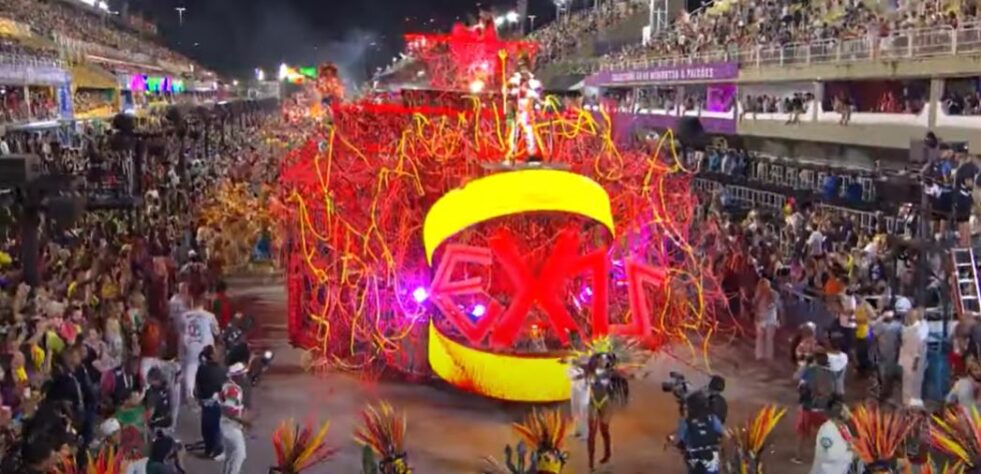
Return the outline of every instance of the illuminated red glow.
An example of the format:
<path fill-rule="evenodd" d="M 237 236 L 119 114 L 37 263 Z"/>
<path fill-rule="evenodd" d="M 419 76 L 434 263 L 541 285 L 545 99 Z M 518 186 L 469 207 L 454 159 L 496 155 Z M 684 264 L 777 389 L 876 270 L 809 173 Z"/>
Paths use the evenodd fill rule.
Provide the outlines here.
<path fill-rule="evenodd" d="M 627 324 L 611 324 L 608 312 L 608 289 L 609 283 L 608 248 L 604 247 L 584 255 L 577 254 L 581 244 L 578 234 L 570 230 L 563 231 L 538 273 L 530 268 L 528 256 L 521 255 L 514 234 L 502 228 L 490 241 L 490 248 L 453 244 L 447 246 L 431 287 L 431 298 L 440 311 L 473 346 L 482 346 L 487 339 L 491 347 L 502 350 L 512 348 L 524 328 L 530 311 L 535 304 L 543 311 L 553 332 L 563 343 L 568 344 L 570 333 L 587 334 L 595 337 L 613 333 L 626 336 L 645 337 L 651 334 L 650 303 L 644 294 L 649 288 L 659 292 L 667 276 L 663 270 L 632 260 L 626 261 L 626 285 L 628 289 L 630 312 L 634 315 Z M 470 264 L 487 267 L 498 263 L 511 286 L 517 289 L 510 304 L 506 309 L 484 289 L 491 285 L 478 276 L 455 281 L 452 276 L 459 266 Z M 594 289 L 588 328 L 581 327 L 565 307 L 568 296 L 567 286 L 574 276 L 589 276 Z M 462 310 L 456 300 L 457 296 L 477 296 L 479 301 L 486 301 L 487 313 L 475 322 Z"/>
<path fill-rule="evenodd" d="M 645 335 L 663 340 L 686 340 L 691 334 L 708 335 L 718 331 L 714 308 L 724 300 L 709 263 L 700 261 L 687 241 L 696 200 L 690 193 L 690 173 L 665 149 L 622 148 L 613 143 L 609 118 L 574 108 L 560 112 L 548 104 L 533 118 L 545 158 L 599 182 L 609 193 L 618 240 L 581 238 L 579 229 L 570 230 L 571 217 L 521 215 L 479 225 L 463 232 L 445 245 L 431 280 L 420 233 L 425 213 L 439 197 L 478 176 L 486 163 L 499 163 L 508 151 L 509 132 L 503 104 L 451 95 L 442 104 L 417 106 L 366 101 L 333 105 L 333 128 L 316 125 L 289 138 L 295 145 L 283 161 L 276 212 L 287 240 L 290 339 L 317 352 L 337 366 L 360 369 L 404 363 L 405 351 L 431 317 L 452 324 L 469 343 L 509 347 L 531 323 L 529 313 L 544 314 L 548 332 L 564 342 L 572 329 L 586 337 L 611 333 Z M 495 48 L 474 46 L 475 39 L 446 36 L 427 39 L 456 46 L 439 50 L 471 62 Z M 592 290 L 588 321 L 568 312 L 569 282 L 587 282 Z M 438 57 L 448 88 L 472 79 Z M 478 299 L 487 311 L 479 318 L 470 317 L 470 303 L 461 308 L 453 302 L 461 298 Z M 482 276 L 454 280 L 453 269 L 470 266 L 484 269 Z M 428 301 L 418 303 L 413 290 L 431 284 Z M 622 274 L 613 282 L 611 258 L 624 262 Z M 507 57 L 513 59 L 533 47 L 511 45 Z M 667 241 L 681 257 L 668 258 Z"/>

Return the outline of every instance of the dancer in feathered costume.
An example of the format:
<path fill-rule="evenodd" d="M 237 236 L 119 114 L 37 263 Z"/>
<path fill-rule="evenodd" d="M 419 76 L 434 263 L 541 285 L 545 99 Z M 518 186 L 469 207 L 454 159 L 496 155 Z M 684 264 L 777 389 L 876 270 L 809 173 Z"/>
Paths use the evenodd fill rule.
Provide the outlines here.
<path fill-rule="evenodd" d="M 930 427 L 930 444 L 937 451 L 955 462 L 953 469 L 966 474 L 981 474 L 981 415 L 976 407 L 959 406 L 950 409 L 941 416 L 936 414 Z"/>
<path fill-rule="evenodd" d="M 764 474 L 762 458 L 768 439 L 774 428 L 786 413 L 786 409 L 777 409 L 773 404 L 763 408 L 750 420 L 745 425 L 729 430 L 729 437 L 733 440 L 735 449 L 735 470 L 730 470 L 739 474 Z"/>
<path fill-rule="evenodd" d="M 629 399 L 629 385 L 628 378 L 633 370 L 645 366 L 646 356 L 635 340 L 607 336 L 595 340 L 590 344 L 584 354 L 574 360 L 586 361 L 581 371 L 589 387 L 589 399 L 587 441 L 587 451 L 590 470 L 595 468 L 595 448 L 597 431 L 603 438 L 604 455 L 600 463 L 606 463 L 610 460 L 612 452 L 612 442 L 610 434 L 610 425 L 614 411 L 625 407 Z"/>
<path fill-rule="evenodd" d="M 95 458 L 90 458 L 83 468 L 76 463 L 75 456 L 71 455 L 63 457 L 55 468 L 52 474 L 122 474 L 127 471 L 127 463 L 124 457 L 118 453 L 111 447 L 101 449 Z"/>
<path fill-rule="evenodd" d="M 362 412 L 362 418 L 363 426 L 357 430 L 354 437 L 356 441 L 364 446 L 363 469 L 363 474 L 411 474 L 412 471 L 408 464 L 405 448 L 406 418 L 405 414 L 397 411 L 389 404 L 382 401 L 377 407 L 369 405 Z"/>
<path fill-rule="evenodd" d="M 564 443 L 571 421 L 558 410 L 535 410 L 521 423 L 515 423 L 511 426 L 520 439 L 515 450 L 509 444 L 505 449 L 505 460 L 503 464 L 490 457 L 485 459 L 490 467 L 484 474 L 561 474 L 568 459 L 568 454 L 564 449 Z M 534 449 L 531 453 L 527 453 L 528 445 Z"/>
<path fill-rule="evenodd" d="M 510 137 L 508 161 L 517 154 L 519 140 L 523 137 L 528 163 L 535 163 L 540 162 L 541 158 L 534 129 L 535 115 L 535 107 L 540 101 L 542 94 L 542 84 L 532 73 L 527 59 L 523 58 L 520 62 L 519 71 L 513 74 L 507 83 L 507 95 L 513 99 L 512 112 L 514 119 Z"/>
<path fill-rule="evenodd" d="M 315 431 L 313 425 L 308 423 L 301 427 L 293 419 L 281 422 L 273 434 L 273 443 L 277 461 L 277 466 L 269 469 L 270 474 L 298 474 L 333 457 L 336 453 L 337 449 L 330 447 L 324 442 L 329 426 L 329 422 L 325 422 Z"/>
<path fill-rule="evenodd" d="M 854 429 L 854 434 L 851 440 L 851 445 L 860 462 L 864 465 L 864 472 L 870 474 L 898 474 L 900 470 L 898 461 L 899 449 L 913 427 L 904 413 L 896 411 L 886 411 L 874 406 L 860 406 L 851 414 L 851 423 Z"/>

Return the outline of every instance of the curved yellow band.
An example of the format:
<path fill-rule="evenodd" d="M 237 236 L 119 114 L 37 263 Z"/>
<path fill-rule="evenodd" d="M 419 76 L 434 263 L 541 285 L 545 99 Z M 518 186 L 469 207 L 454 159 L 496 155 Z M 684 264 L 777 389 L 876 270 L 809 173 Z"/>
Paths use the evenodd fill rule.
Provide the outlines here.
<path fill-rule="evenodd" d="M 589 178 L 572 172 L 549 169 L 529 169 L 493 174 L 473 181 L 444 195 L 432 207 L 424 220 L 423 237 L 427 259 L 431 266 L 434 252 L 443 242 L 457 233 L 473 225 L 493 218 L 533 211 L 557 211 L 578 214 L 592 219 L 606 226 L 613 235 L 614 227 L 609 195 L 603 187 Z"/>
<path fill-rule="evenodd" d="M 488 397 L 509 401 L 543 403 L 569 400 L 571 394 L 571 383 L 568 373 L 568 367 L 557 357 L 523 357 L 491 353 L 470 348 L 449 339 L 430 322 L 428 356 L 431 368 L 439 376 L 451 384 Z"/>

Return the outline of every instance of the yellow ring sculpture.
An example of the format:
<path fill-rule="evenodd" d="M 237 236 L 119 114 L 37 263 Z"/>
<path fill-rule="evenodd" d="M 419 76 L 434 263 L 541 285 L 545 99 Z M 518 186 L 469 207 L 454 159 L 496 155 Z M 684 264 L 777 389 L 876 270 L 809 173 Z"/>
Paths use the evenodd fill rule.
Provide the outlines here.
<path fill-rule="evenodd" d="M 494 174 L 476 180 L 446 194 L 435 203 L 425 218 L 423 236 L 427 258 L 430 265 L 435 252 L 442 243 L 466 228 L 494 218 L 534 211 L 553 211 L 573 213 L 590 218 L 604 225 L 613 235 L 614 227 L 609 196 L 602 186 L 587 177 L 570 172 L 550 169 L 533 169 Z M 567 366 L 562 363 L 561 357 L 551 356 L 536 357 L 500 354 L 467 347 L 450 339 L 430 323 L 428 346 L 428 359 L 433 372 L 452 385 L 493 398 L 511 401 L 542 403 L 568 400 L 572 392 Z"/>

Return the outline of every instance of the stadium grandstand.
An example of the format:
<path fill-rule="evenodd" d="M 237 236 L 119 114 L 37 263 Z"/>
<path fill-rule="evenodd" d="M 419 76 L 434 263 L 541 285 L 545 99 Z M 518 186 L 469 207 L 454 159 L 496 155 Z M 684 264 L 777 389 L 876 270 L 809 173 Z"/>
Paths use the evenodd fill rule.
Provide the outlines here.
<path fill-rule="evenodd" d="M 0 5 L 0 122 L 6 129 L 63 127 L 67 123 L 80 120 L 108 120 L 121 111 L 145 114 L 176 104 L 216 103 L 225 93 L 215 74 L 189 58 L 166 47 L 153 24 L 138 16 L 109 10 L 105 2 L 85 2 L 78 0 L 1 0 Z"/>

